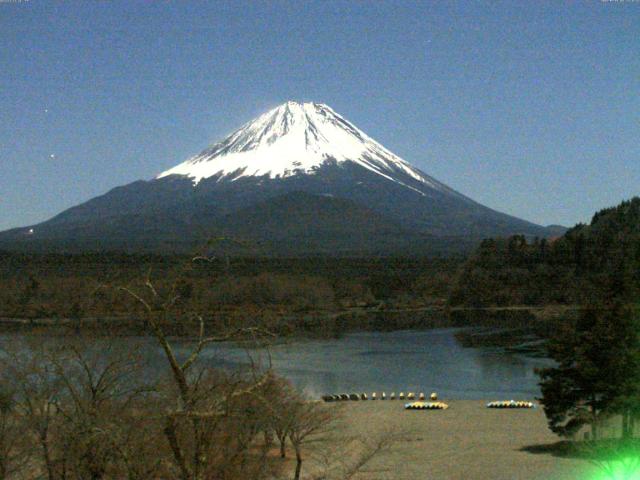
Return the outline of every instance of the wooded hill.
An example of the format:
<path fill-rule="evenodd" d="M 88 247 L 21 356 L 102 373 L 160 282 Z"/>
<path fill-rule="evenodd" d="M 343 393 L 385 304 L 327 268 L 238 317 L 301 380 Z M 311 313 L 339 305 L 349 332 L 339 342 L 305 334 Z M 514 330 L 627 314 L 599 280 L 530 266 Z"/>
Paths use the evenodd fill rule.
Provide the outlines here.
<path fill-rule="evenodd" d="M 624 291 L 635 299 L 640 291 L 640 198 L 636 197 L 617 206 L 597 212 L 589 225 L 578 224 L 559 238 L 549 240 L 539 239 L 528 241 L 523 236 L 514 236 L 508 239 L 486 239 L 464 265 L 451 294 L 450 304 L 481 307 L 490 306 L 566 304 L 584 304 L 595 295 Z"/>

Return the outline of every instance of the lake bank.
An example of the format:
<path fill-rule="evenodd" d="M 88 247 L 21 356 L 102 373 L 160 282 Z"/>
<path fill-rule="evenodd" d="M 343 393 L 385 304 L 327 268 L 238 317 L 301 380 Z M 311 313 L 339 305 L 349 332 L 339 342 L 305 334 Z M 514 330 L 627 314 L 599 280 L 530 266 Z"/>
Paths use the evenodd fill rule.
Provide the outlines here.
<path fill-rule="evenodd" d="M 595 469 L 585 460 L 555 456 L 541 447 L 556 444 L 561 439 L 548 430 L 544 414 L 540 408 L 529 410 L 499 410 L 485 409 L 485 400 L 445 400 L 451 407 L 446 411 L 404 411 L 402 401 L 387 401 L 349 402 L 334 405 L 343 410 L 342 425 L 347 435 L 353 434 L 373 438 L 383 435 L 400 434 L 400 440 L 388 451 L 373 459 L 369 473 L 359 478 L 405 480 L 424 479 L 471 480 L 574 480 L 578 478 L 591 478 Z"/>
<path fill-rule="evenodd" d="M 267 323 L 278 333 L 322 334 L 329 337 L 357 331 L 384 331 L 471 326 L 520 329 L 533 327 L 542 335 L 556 322 L 573 317 L 579 306 L 550 305 L 542 307 L 519 306 L 503 307 L 486 307 L 480 308 L 435 306 L 378 308 L 356 307 L 333 311 L 292 311 L 284 309 L 259 309 L 249 313 L 265 318 Z M 105 327 L 110 333 L 131 334 L 145 334 L 145 324 L 141 318 L 126 315 L 93 317 L 16 317 L 0 316 L 0 331 L 25 331 L 41 329 L 81 330 L 94 330 L 98 327 Z M 248 314 L 241 309 L 222 309 L 216 313 L 206 315 L 205 320 L 212 328 L 222 323 L 236 320 Z M 183 336 L 193 335 L 192 324 L 173 319 L 164 325 L 172 335 Z"/>
<path fill-rule="evenodd" d="M 379 309 L 354 308 L 336 312 L 286 312 L 269 310 L 254 312 L 223 311 L 205 317 L 206 331 L 212 334 L 245 325 L 254 326 L 258 317 L 262 328 L 277 336 L 277 342 L 322 339 L 338 339 L 353 333 L 372 332 L 420 331 L 447 328 L 459 328 L 455 335 L 460 345 L 466 348 L 500 348 L 510 353 L 539 358 L 546 357 L 546 340 L 552 336 L 561 322 L 572 322 L 578 309 L 572 306 L 551 306 L 535 308 L 521 306 L 484 308 L 450 308 L 432 306 L 420 308 L 401 308 Z M 106 337 L 146 336 L 150 333 L 143 318 L 114 316 L 97 318 L 0 318 L 0 333 L 51 336 L 82 335 Z M 169 336 L 188 341 L 200 327 L 192 321 L 194 317 L 174 318 L 168 317 L 161 326 Z M 190 324 L 185 318 L 191 318 Z"/>

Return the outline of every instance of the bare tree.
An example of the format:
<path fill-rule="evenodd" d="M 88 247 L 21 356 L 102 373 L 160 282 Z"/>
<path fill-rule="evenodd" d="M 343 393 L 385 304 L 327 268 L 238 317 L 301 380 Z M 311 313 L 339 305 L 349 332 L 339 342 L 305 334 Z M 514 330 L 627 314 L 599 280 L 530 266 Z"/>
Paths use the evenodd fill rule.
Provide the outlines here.
<path fill-rule="evenodd" d="M 397 431 L 388 431 L 366 438 L 358 436 L 348 437 L 339 435 L 330 439 L 323 447 L 322 451 L 318 452 L 321 466 L 318 472 L 309 477 L 313 480 L 349 480 L 362 475 L 362 478 L 373 478 L 374 473 L 377 478 L 385 478 L 389 468 L 383 467 L 376 467 L 372 465 L 373 461 L 386 453 L 396 445 L 404 435 Z"/>
<path fill-rule="evenodd" d="M 75 478 L 96 480 L 104 478 L 122 461 L 115 440 L 125 425 L 124 421 L 132 403 L 154 388 L 143 383 L 139 379 L 142 369 L 142 357 L 132 344 L 117 344 L 110 339 L 103 341 L 91 337 L 84 339 L 68 339 L 49 359 L 63 388 L 64 400 L 57 403 L 58 415 L 62 422 L 63 435 L 68 443 L 64 457 Z"/>
<path fill-rule="evenodd" d="M 25 438 L 20 419 L 16 412 L 16 405 L 15 392 L 8 388 L 3 388 L 0 392 L 0 479 L 4 480 L 12 477 L 26 468 L 30 459 L 31 452 L 28 446 L 28 439 Z"/>
<path fill-rule="evenodd" d="M 292 388 L 291 384 L 283 379 L 273 375 L 265 387 L 265 392 L 262 397 L 268 418 L 268 428 L 272 431 L 279 443 L 279 454 L 282 459 L 286 458 L 286 444 L 291 430 L 296 421 L 295 417 L 298 410 L 298 405 L 301 400 L 296 391 Z"/>
<path fill-rule="evenodd" d="M 138 378 L 142 372 L 139 354 L 131 345 L 115 347 L 113 342 L 84 337 L 80 339 L 60 338 L 56 344 L 40 345 L 32 341 L 5 353 L 2 372 L 9 378 L 17 393 L 14 417 L 22 421 L 22 435 L 38 447 L 39 454 L 30 464 L 32 470 L 42 472 L 36 476 L 53 480 L 106 478 L 115 474 L 121 478 L 128 478 L 121 473 L 125 459 L 121 452 L 140 448 L 144 443 L 140 442 L 135 447 L 129 443 L 134 439 L 124 434 L 135 424 L 136 417 L 132 408 L 134 401 L 141 400 L 152 389 Z"/>
<path fill-rule="evenodd" d="M 210 370 L 194 368 L 204 348 L 211 343 L 256 336 L 263 333 L 259 328 L 244 328 L 231 331 L 221 335 L 209 336 L 205 335 L 205 324 L 202 316 L 193 315 L 191 319 L 195 319 L 199 327 L 198 336 L 191 351 L 184 360 L 179 360 L 170 341 L 163 328 L 170 316 L 171 310 L 179 299 L 175 289 L 166 296 L 160 295 L 148 276 L 142 292 L 126 287 L 120 288 L 137 301 L 144 309 L 146 322 L 152 334 L 162 348 L 170 370 L 170 384 L 173 391 L 173 406 L 168 407 L 164 417 L 164 435 L 170 447 L 174 464 L 179 478 L 183 480 L 204 480 L 213 463 L 211 450 L 215 445 L 223 420 L 231 415 L 234 403 L 259 391 L 269 379 L 269 373 L 255 374 L 252 378 L 233 381 L 227 378 L 221 383 Z M 238 442 L 237 436 L 234 445 L 235 451 L 231 458 L 240 451 L 246 451 L 246 442 Z M 231 446 L 226 442 L 225 447 Z"/>
<path fill-rule="evenodd" d="M 56 473 L 56 463 L 52 443 L 52 433 L 55 428 L 55 414 L 60 391 L 60 385 L 54 377 L 52 366 L 45 359 L 43 347 L 32 342 L 25 344 L 19 342 L 3 352 L 1 367 L 5 383 L 11 385 L 18 399 L 15 404 L 14 414 L 19 416 L 22 420 L 22 436 L 32 438 L 44 465 L 45 476 L 50 480 L 61 478 Z"/>
<path fill-rule="evenodd" d="M 326 434 L 329 426 L 334 419 L 332 411 L 323 405 L 317 402 L 309 402 L 299 401 L 295 404 L 291 405 L 290 415 L 291 421 L 289 427 L 288 436 L 294 449 L 296 460 L 296 464 L 294 476 L 294 480 L 299 480 L 301 472 L 303 459 L 303 447 L 311 443 L 320 441 L 323 434 Z"/>

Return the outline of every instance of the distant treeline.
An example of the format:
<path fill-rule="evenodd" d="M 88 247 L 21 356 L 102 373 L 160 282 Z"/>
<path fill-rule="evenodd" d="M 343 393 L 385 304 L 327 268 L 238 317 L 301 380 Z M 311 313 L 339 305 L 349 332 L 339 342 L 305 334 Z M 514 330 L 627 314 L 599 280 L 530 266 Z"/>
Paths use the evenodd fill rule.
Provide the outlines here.
<path fill-rule="evenodd" d="M 415 308 L 445 304 L 461 259 L 391 258 L 347 259 L 324 258 L 274 259 L 141 255 L 111 253 L 61 254 L 31 254 L 0 252 L 0 317 L 36 319 L 49 318 L 75 319 L 137 315 L 141 307 L 122 291 L 122 287 L 141 285 L 149 277 L 162 293 L 179 295 L 178 305 L 183 312 L 194 311 L 203 312 L 213 318 L 217 316 L 290 315 L 313 313 L 330 314 L 351 309 L 366 308 Z"/>
<path fill-rule="evenodd" d="M 636 299 L 640 290 L 640 198 L 635 198 L 620 205 L 597 212 L 589 225 L 580 224 L 569 230 L 562 237 L 550 240 L 540 239 L 529 241 L 521 236 L 497 240 L 485 240 L 465 264 L 451 292 L 450 304 L 479 307 L 516 305 L 585 304 L 594 296 L 613 295 L 623 290 Z"/>

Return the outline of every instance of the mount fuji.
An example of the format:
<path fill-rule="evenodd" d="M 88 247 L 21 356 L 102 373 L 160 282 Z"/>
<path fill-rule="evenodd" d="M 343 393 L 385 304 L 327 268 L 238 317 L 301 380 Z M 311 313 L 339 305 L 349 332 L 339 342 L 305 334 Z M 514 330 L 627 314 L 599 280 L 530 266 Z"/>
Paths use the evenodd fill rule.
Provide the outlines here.
<path fill-rule="evenodd" d="M 112 249 L 178 251 L 192 249 L 212 237 L 233 239 L 234 248 L 261 254 L 333 254 L 337 255 L 430 253 L 468 248 L 481 238 L 517 234 L 542 237 L 554 235 L 555 231 L 490 209 L 459 193 L 413 166 L 388 150 L 324 104 L 287 102 L 252 120 L 221 141 L 150 180 L 131 183 L 69 209 L 42 223 L 0 233 L 0 246 L 7 248 L 66 249 Z"/>

